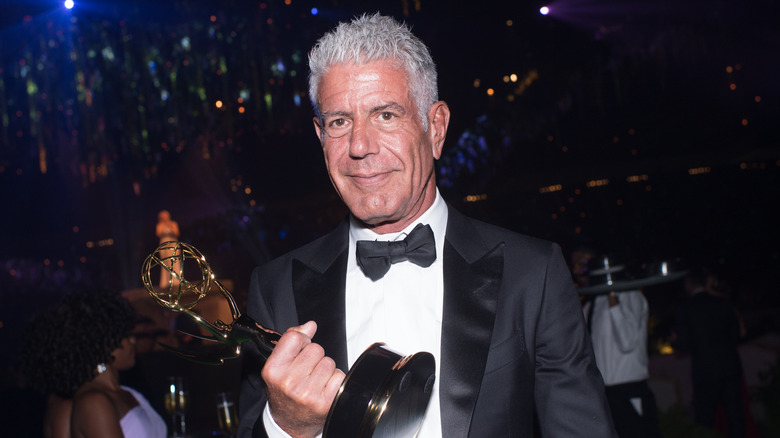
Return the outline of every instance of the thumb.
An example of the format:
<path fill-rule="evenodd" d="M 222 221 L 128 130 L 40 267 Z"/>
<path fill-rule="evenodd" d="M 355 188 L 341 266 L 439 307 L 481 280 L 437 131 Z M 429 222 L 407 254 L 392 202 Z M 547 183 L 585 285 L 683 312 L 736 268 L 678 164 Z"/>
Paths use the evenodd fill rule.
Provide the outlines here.
<path fill-rule="evenodd" d="M 303 334 L 309 338 L 312 339 L 317 330 L 317 325 L 315 321 L 311 320 L 304 324 L 296 327 L 292 327 L 288 330 L 293 330 Z"/>

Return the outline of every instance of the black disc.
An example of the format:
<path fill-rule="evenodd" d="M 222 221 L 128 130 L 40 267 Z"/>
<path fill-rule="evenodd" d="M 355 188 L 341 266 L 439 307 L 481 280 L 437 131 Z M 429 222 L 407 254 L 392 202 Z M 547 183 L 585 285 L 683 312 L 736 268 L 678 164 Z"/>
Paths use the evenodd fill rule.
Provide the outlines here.
<path fill-rule="evenodd" d="M 332 437 L 344 438 L 359 437 L 394 438 L 413 437 L 417 432 L 429 402 L 435 378 L 435 359 L 430 353 L 422 352 L 404 357 L 386 348 L 380 343 L 375 343 L 363 352 L 348 373 L 334 401 L 325 424 L 323 438 Z"/>

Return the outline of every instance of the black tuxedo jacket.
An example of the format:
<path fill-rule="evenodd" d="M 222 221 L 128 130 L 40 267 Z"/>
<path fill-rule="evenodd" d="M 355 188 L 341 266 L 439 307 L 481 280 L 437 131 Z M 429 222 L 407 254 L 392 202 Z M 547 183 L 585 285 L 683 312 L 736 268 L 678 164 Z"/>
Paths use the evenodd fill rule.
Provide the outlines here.
<path fill-rule="evenodd" d="M 538 415 L 539 427 L 545 437 L 611 437 L 615 436 L 600 374 L 597 369 L 578 298 L 565 262 L 557 245 L 515 233 L 468 218 L 450 208 L 443 256 L 444 270 L 444 296 L 441 359 L 440 396 L 443 436 L 448 438 L 483 437 L 532 437 L 534 433 L 534 414 Z M 317 321 L 318 330 L 314 338 L 343 371 L 348 367 L 345 327 L 345 282 L 348 251 L 348 220 L 329 234 L 254 270 L 251 280 L 247 314 L 264 326 L 280 331 L 310 320 Z M 261 414 L 266 402 L 259 364 L 252 363 L 251 354 L 246 354 L 248 361 L 241 391 L 239 437 L 265 436 Z"/>

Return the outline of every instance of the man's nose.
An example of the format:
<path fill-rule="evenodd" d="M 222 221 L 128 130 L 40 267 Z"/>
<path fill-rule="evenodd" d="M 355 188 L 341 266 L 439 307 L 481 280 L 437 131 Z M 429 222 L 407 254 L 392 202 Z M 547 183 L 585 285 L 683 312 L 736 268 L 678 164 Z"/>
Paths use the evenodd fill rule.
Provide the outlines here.
<path fill-rule="evenodd" d="M 357 123 L 356 121 L 350 136 L 349 152 L 351 157 L 356 158 L 362 158 L 368 155 L 373 154 L 378 152 L 378 148 L 372 134 L 372 129 L 367 123 L 363 122 Z"/>

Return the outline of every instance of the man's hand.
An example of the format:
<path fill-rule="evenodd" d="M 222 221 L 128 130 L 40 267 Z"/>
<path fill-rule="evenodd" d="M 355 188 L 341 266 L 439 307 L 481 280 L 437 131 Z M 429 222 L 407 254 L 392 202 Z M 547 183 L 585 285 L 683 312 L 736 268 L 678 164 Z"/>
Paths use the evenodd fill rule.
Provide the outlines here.
<path fill-rule="evenodd" d="M 261 375 L 266 384 L 271 414 L 276 424 L 293 437 L 313 437 L 322 432 L 328 412 L 345 376 L 343 372 L 336 369 L 334 360 L 325 356 L 323 347 L 310 341 L 317 329 L 315 321 L 310 321 L 303 325 L 290 328 L 281 338 L 264 365 Z"/>
<path fill-rule="evenodd" d="M 614 291 L 609 293 L 608 298 L 608 303 L 609 307 L 613 307 L 619 304 L 619 300 L 617 295 Z"/>

